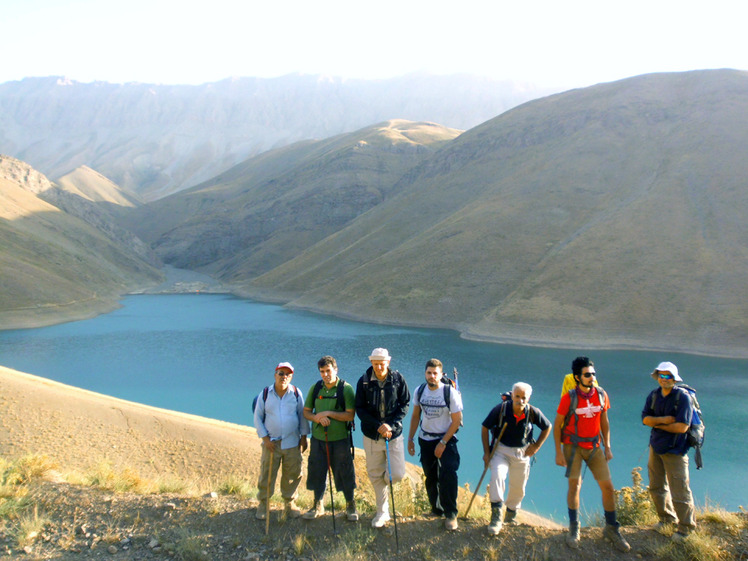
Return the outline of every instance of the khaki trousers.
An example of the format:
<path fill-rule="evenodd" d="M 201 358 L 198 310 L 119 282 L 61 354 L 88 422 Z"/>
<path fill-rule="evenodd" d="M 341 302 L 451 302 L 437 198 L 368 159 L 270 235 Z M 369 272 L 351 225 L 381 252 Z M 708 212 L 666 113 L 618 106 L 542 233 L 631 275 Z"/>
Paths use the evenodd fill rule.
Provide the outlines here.
<path fill-rule="evenodd" d="M 660 520 L 664 522 L 678 522 L 678 531 L 687 534 L 696 528 L 694 516 L 695 508 L 690 485 L 688 465 L 689 461 L 688 455 L 667 454 L 657 454 L 650 445 L 648 466 L 650 495 Z"/>
<path fill-rule="evenodd" d="M 270 453 L 265 446 L 261 445 L 262 449 L 261 464 L 259 477 L 257 499 L 263 501 L 268 499 L 268 487 L 270 491 L 270 497 L 274 493 L 276 481 L 279 469 L 282 464 L 280 487 L 283 499 L 287 501 L 296 499 L 298 487 L 301 481 L 302 461 L 301 451 L 298 446 L 282 450 L 277 445 L 273 455 L 273 463 L 270 467 Z M 270 468 L 270 479 L 268 479 L 268 472 Z"/>
<path fill-rule="evenodd" d="M 385 439 L 374 440 L 364 436 L 363 441 L 366 460 L 367 474 L 374 489 L 378 514 L 389 511 L 388 491 L 389 477 L 387 458 L 386 443 Z M 402 435 L 389 441 L 390 464 L 392 471 L 392 479 L 393 483 L 401 481 L 405 475 L 405 462 L 403 437 Z"/>

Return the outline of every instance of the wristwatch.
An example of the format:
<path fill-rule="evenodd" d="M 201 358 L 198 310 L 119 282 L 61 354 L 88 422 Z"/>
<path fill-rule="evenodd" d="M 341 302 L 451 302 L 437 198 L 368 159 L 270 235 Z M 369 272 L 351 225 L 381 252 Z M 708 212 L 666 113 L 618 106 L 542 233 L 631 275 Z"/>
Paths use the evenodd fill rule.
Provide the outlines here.
<path fill-rule="evenodd" d="M 445 446 L 447 445 L 447 441 L 446 443 L 443 439 L 439 441 L 441 442 L 440 443 Z"/>

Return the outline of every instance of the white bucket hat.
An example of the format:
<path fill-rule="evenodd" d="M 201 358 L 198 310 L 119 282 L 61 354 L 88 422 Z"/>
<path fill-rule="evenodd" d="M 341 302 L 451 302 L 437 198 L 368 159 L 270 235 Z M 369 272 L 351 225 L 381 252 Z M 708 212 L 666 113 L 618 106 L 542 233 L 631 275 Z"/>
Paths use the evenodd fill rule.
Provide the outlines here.
<path fill-rule="evenodd" d="M 652 371 L 651 377 L 657 380 L 658 376 L 657 372 L 661 371 L 665 371 L 669 372 L 673 375 L 675 382 L 681 382 L 682 380 L 678 373 L 678 369 L 676 365 L 671 362 L 661 362 L 653 372 Z"/>
<path fill-rule="evenodd" d="M 387 349 L 383 348 L 375 348 L 369 357 L 369 361 L 390 361 L 391 357 Z"/>

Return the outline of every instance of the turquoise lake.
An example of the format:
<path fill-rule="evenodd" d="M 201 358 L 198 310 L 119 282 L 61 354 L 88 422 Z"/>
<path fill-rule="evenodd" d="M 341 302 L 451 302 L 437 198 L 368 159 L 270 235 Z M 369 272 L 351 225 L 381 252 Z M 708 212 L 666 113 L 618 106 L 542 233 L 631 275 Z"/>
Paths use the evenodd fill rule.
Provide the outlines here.
<path fill-rule="evenodd" d="M 646 395 L 656 384 L 648 375 L 661 360 L 674 361 L 685 381 L 697 389 L 707 428 L 703 469 L 697 471 L 691 461 L 691 482 L 699 507 L 707 501 L 733 511 L 747 504 L 748 449 L 738 431 L 748 425 L 748 360 L 736 360 L 675 353 L 536 348 L 465 341 L 452 331 L 384 326 L 349 321 L 221 295 L 142 295 L 125 297 L 119 310 L 92 319 L 43 328 L 0 332 L 0 364 L 5 366 L 119 398 L 251 426 L 251 401 L 264 385 L 272 383 L 275 364 L 288 360 L 297 368 L 293 382 L 305 393 L 319 377 L 315 361 L 325 353 L 337 357 L 340 377 L 354 384 L 369 365 L 367 358 L 374 347 L 386 347 L 394 358 L 391 365 L 406 377 L 412 393 L 423 380 L 424 364 L 429 357 L 440 358 L 449 374 L 457 366 L 465 406 L 464 426 L 457 435 L 462 459 L 459 481 L 475 487 L 483 469 L 479 426 L 488 412 L 515 381 L 529 382 L 534 390 L 531 400 L 552 422 L 560 395 L 561 382 L 575 356 L 585 354 L 595 361 L 599 384 L 610 394 L 614 486 L 631 486 L 631 469 L 641 465 L 645 479 L 649 430 L 639 422 Z M 529 479 L 523 508 L 565 522 L 566 483 L 562 468 L 555 465 L 552 437 L 539 453 Z M 582 488 L 583 510 L 590 516 L 600 511 L 600 491 L 589 473 Z M 361 432 L 354 433 L 360 447 Z"/>

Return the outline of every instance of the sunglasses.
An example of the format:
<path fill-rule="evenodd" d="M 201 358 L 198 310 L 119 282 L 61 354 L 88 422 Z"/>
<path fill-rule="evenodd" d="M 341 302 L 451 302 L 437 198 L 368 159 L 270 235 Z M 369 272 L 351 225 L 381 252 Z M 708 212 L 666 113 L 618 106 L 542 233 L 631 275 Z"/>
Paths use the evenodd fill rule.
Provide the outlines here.
<path fill-rule="evenodd" d="M 587 372 L 582 374 L 582 377 L 589 378 L 589 377 L 593 377 L 595 376 L 595 372 Z"/>
<path fill-rule="evenodd" d="M 293 375 L 293 373 L 284 371 L 280 371 L 276 372 L 277 375 L 283 377 L 289 377 Z"/>
<path fill-rule="evenodd" d="M 674 379 L 674 376 L 671 374 L 664 374 L 660 373 L 659 376 L 660 379 L 667 380 Z"/>

